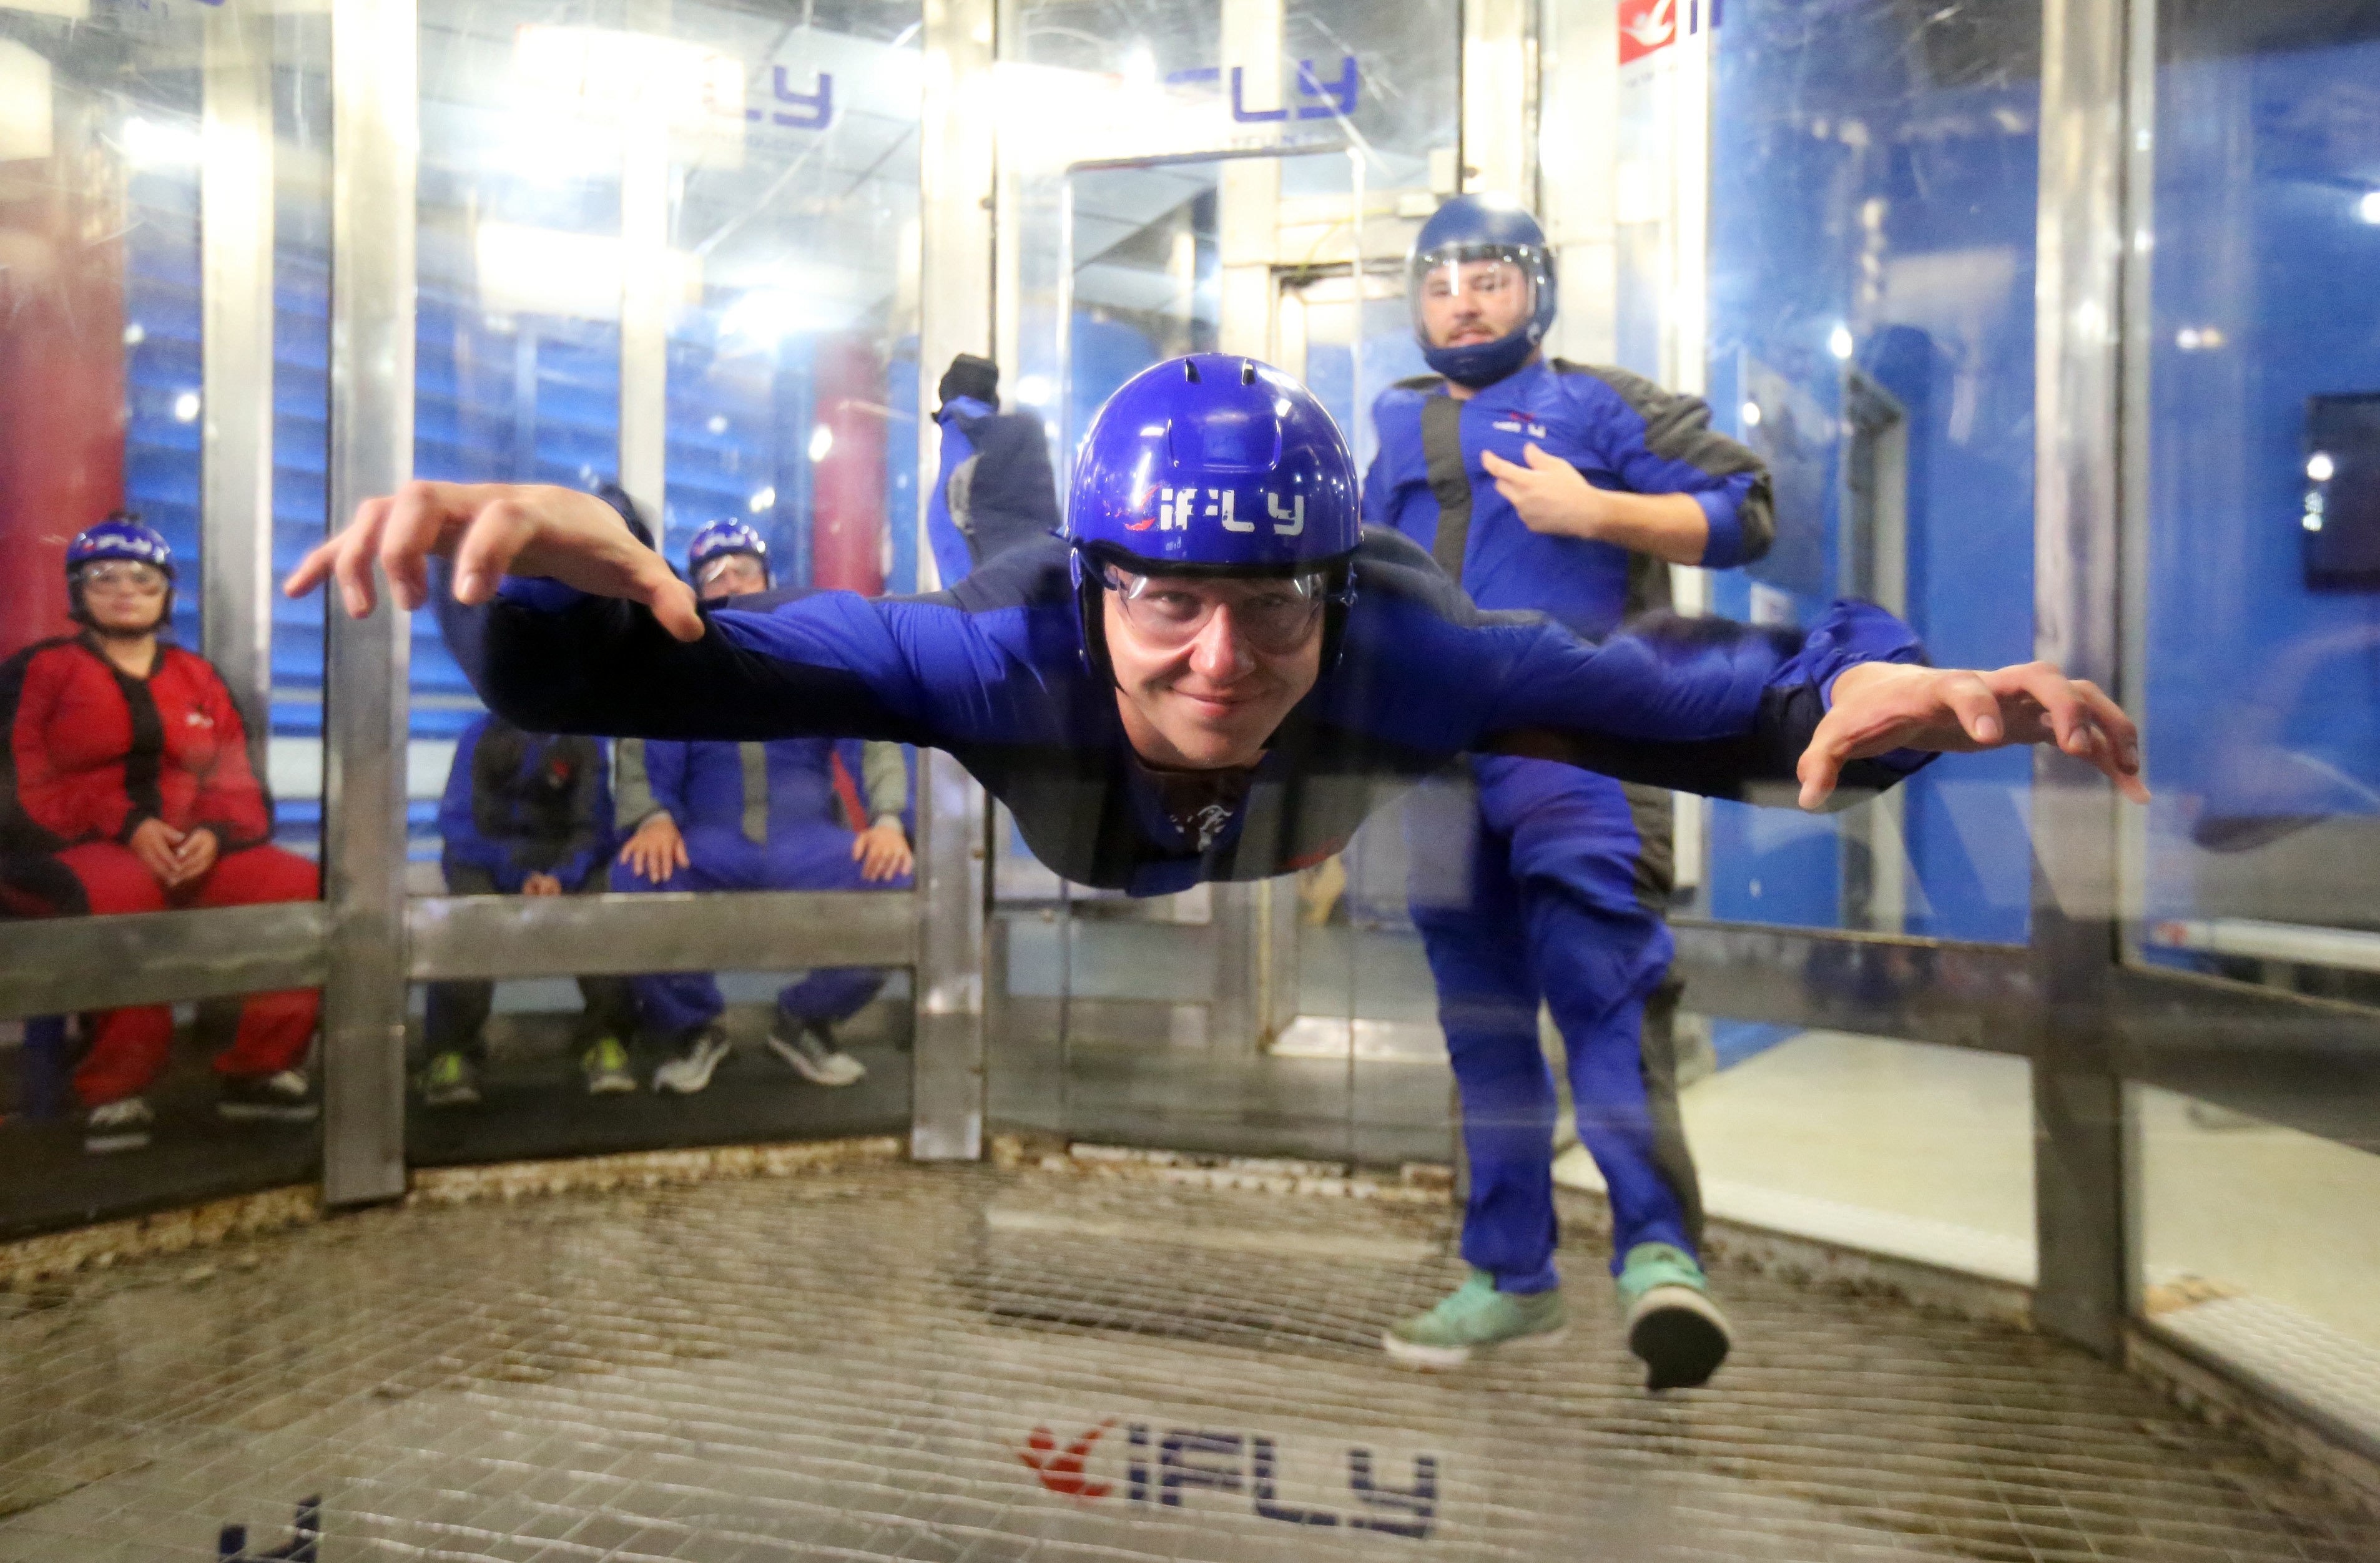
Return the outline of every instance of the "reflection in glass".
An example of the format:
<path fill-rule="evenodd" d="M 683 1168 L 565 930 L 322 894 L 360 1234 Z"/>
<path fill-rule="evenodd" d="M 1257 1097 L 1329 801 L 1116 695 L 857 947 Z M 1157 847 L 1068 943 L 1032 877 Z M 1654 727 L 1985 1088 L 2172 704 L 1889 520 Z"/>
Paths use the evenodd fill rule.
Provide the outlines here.
<path fill-rule="evenodd" d="M 2367 1434 L 2380 1433 L 2380 1308 L 2374 1302 L 2380 1250 L 2369 1215 L 2380 1194 L 2380 1155 L 2193 1097 L 2143 1085 L 2132 1092 L 2142 1207 L 2137 1264 L 2143 1312 L 2155 1326 L 2199 1347 L 2274 1388 Z"/>
<path fill-rule="evenodd" d="M 2167 4 L 2159 7 L 2149 318 L 2138 339 L 2148 376 L 2146 500 L 2133 520 L 2144 562 L 2140 651 L 2150 779 L 2158 796 L 2138 838 L 2136 937 L 2153 962 L 2372 1003 L 2380 996 L 2380 702 L 2373 677 L 2380 646 L 2380 343 L 2340 305 L 2380 285 L 2379 135 L 2365 101 L 2380 55 L 2380 27 L 2370 17 L 2287 6 L 2252 18 Z"/>
<path fill-rule="evenodd" d="M 2035 1276 L 2032 1109 L 2028 1064 L 2020 1058 L 1928 1044 L 1720 1018 L 1680 1016 L 1681 1111 L 1694 1151 L 1706 1208 L 1715 1218 L 2027 1286 Z M 1577 1188 L 1601 1188 L 1592 1158 L 1574 1146 L 1557 1161 L 1557 1181 Z"/>
<path fill-rule="evenodd" d="M 1712 611 L 1757 623 L 1805 623 L 1834 597 L 1861 596 L 1902 612 L 1941 665 L 1995 667 L 2032 657 L 2033 322 L 2040 11 L 2030 0 L 1948 23 L 1875 0 L 1831 11 L 1823 29 L 1788 8 L 1748 7 L 1713 32 L 1708 400 L 1728 427 L 1768 461 L 1774 483 L 1778 539 L 1765 561 L 1712 579 Z M 2021 941 L 2029 924 L 2028 758 L 2012 752 L 1918 776 L 1884 800 L 1824 818 L 1724 803 L 1711 806 L 1707 909 L 1722 918 Z M 1622 67 L 1623 79 L 1677 68 L 1668 52 Z"/>

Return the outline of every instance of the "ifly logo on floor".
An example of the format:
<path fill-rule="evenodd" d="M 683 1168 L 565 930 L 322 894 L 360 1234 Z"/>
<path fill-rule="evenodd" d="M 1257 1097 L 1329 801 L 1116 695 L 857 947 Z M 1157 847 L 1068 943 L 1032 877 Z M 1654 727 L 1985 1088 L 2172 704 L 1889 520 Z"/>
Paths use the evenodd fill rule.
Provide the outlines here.
<path fill-rule="evenodd" d="M 1183 1508 L 1193 1492 L 1245 1498 L 1257 1519 L 1305 1527 L 1364 1530 L 1416 1539 L 1428 1537 L 1437 1514 L 1440 1460 L 1434 1453 L 1414 1455 L 1409 1484 L 1397 1485 L 1398 1473 L 1384 1470 L 1370 1448 L 1345 1446 L 1343 1470 L 1346 1502 L 1330 1507 L 1285 1503 L 1281 1495 L 1284 1454 L 1275 1437 L 1234 1431 L 1160 1427 L 1111 1417 L 1062 1443 L 1048 1425 L 1036 1426 L 1018 1455 L 1044 1488 L 1088 1505 L 1113 1497 L 1131 1504 Z"/>

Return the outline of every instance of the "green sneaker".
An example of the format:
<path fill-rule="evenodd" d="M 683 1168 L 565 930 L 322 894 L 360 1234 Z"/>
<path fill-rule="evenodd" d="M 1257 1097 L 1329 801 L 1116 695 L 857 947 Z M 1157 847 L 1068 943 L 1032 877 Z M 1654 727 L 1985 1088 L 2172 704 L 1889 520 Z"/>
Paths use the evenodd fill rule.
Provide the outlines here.
<path fill-rule="evenodd" d="M 1490 1274 L 1475 1268 L 1463 1284 L 1427 1311 L 1402 1321 L 1383 1333 L 1382 1344 L 1393 1362 L 1417 1368 L 1451 1368 L 1467 1363 L 1475 1350 L 1524 1338 L 1556 1338 L 1567 1323 L 1560 1290 L 1524 1294 L 1500 1292 Z"/>
<path fill-rule="evenodd" d="M 1730 1327 L 1724 1315 L 1709 1297 L 1707 1280 L 1696 1259 L 1675 1245 L 1647 1242 L 1629 1249 L 1615 1285 L 1631 1351 L 1646 1363 L 1648 1391 L 1703 1386 L 1724 1361 L 1730 1347 Z"/>
<path fill-rule="evenodd" d="M 631 1093 L 638 1088 L 625 1048 L 615 1036 L 604 1036 L 595 1042 L 583 1053 L 581 1061 L 588 1092 L 591 1095 Z"/>
<path fill-rule="evenodd" d="M 460 1051 L 446 1051 L 432 1057 L 422 1077 L 421 1090 L 424 1105 L 432 1108 L 475 1105 L 480 1100 L 476 1070 L 468 1058 Z"/>

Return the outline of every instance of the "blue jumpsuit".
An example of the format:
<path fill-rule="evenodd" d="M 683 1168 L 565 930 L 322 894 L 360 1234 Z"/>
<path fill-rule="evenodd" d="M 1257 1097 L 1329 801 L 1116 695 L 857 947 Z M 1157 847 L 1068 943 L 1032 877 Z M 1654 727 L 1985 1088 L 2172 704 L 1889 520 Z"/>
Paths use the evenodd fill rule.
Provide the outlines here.
<path fill-rule="evenodd" d="M 1281 723 L 1221 822 L 1190 828 L 1169 813 L 1160 782 L 1135 762 L 1111 682 L 1086 660 L 1067 547 L 1056 539 L 1010 548 L 950 590 L 909 599 L 792 591 L 702 609 L 708 633 L 691 643 L 674 640 L 645 609 L 539 578 L 507 578 L 492 603 L 471 609 L 453 601 L 442 561 L 433 588 L 448 645 L 491 707 L 536 730 L 745 741 L 834 735 L 942 747 L 1011 809 L 1035 857 L 1074 882 L 1143 895 L 1173 894 L 1203 880 L 1269 878 L 1326 857 L 1397 790 L 1474 751 L 1556 758 L 1649 785 L 1741 798 L 1758 786 L 1790 781 L 1841 671 L 1863 661 L 1923 660 L 1908 626 L 1871 604 L 1836 603 L 1806 633 L 1761 630 L 1718 620 L 1657 621 L 1596 646 L 1538 615 L 1481 612 L 1402 534 L 1370 529 L 1352 562 L 1359 588 L 1339 615 L 1340 655 Z M 1888 787 L 1932 757 L 1902 750 L 1844 768 L 1849 788 Z"/>
<path fill-rule="evenodd" d="M 1463 1255 L 1508 1290 L 1529 1293 L 1556 1286 L 1551 1142 L 1558 1100 L 1539 1044 L 1536 1013 L 1543 999 L 1562 1036 L 1579 1131 L 1610 1190 L 1614 1270 L 1634 1244 L 1658 1241 L 1697 1251 L 1700 1196 L 1678 1118 L 1670 1032 L 1671 939 L 1663 919 L 1671 869 L 1668 795 L 1545 760 L 1475 755 L 1463 776 L 1419 789 L 1407 811 L 1412 915 L 1424 940 L 1462 1099 L 1469 1179 Z M 1710 528 L 1702 565 L 1724 569 L 1761 556 L 1773 534 L 1766 475 L 1752 452 L 1708 430 L 1706 406 L 1621 370 L 1534 362 L 1457 404 L 1435 376 L 1399 383 L 1374 405 L 1380 448 L 1364 489 L 1366 520 L 1395 527 L 1432 552 L 1483 609 L 1536 609 L 1591 639 L 1669 601 L 1667 564 L 1604 542 L 1531 532 L 1483 468 L 1484 450 L 1523 466 L 1528 443 L 1567 461 L 1597 487 L 1644 493 L 1685 492 L 1701 504 Z"/>
<path fill-rule="evenodd" d="M 842 818 L 830 768 L 838 745 L 831 738 L 806 737 L 758 743 L 624 740 L 620 745 L 621 822 L 625 830 L 659 811 L 667 811 L 683 834 L 689 864 L 656 885 L 625 863 L 613 863 L 610 879 L 614 891 L 903 890 L 911 877 L 867 882 L 853 854 L 854 829 Z M 712 973 L 678 972 L 638 976 L 632 983 L 644 1025 L 651 1031 L 676 1037 L 714 1021 L 724 1006 Z M 880 968 L 819 968 L 780 992 L 778 1006 L 794 1020 L 842 1021 L 858 1011 L 880 990 L 887 975 Z M 905 778 L 895 799 L 885 783 L 871 776 L 870 815 L 899 812 L 906 798 Z M 846 744 L 846 765 L 856 759 L 859 745 Z"/>

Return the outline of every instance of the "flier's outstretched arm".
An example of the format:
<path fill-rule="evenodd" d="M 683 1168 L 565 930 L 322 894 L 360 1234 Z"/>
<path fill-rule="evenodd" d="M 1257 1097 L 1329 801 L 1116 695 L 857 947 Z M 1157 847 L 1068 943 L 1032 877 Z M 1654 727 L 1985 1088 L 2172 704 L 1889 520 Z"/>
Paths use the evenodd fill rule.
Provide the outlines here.
<path fill-rule="evenodd" d="M 291 576 L 285 589 L 294 596 L 334 579 L 349 613 L 369 613 L 375 600 L 373 565 L 383 569 L 399 607 L 436 606 L 451 649 L 490 707 L 529 731 L 759 741 L 792 736 L 847 736 L 933 744 L 919 687 L 885 607 L 847 593 L 816 593 L 763 612 L 706 609 L 602 500 L 558 487 L 419 483 L 360 507 L 354 524 L 316 550 Z"/>
<path fill-rule="evenodd" d="M 1800 640 L 1711 620 L 1664 620 L 1589 648 L 1549 625 L 1514 663 L 1499 698 L 1483 709 L 1481 749 L 1565 760 L 1630 780 L 1725 797 L 1743 797 L 1760 782 L 1792 783 L 1803 808 L 1820 808 L 1840 785 L 1868 790 L 1890 785 L 1940 754 L 2049 742 L 2099 769 L 2128 797 L 2145 802 L 2136 726 L 2097 686 L 2041 661 L 1984 671 L 1924 666 L 1914 636 L 1894 617 L 1867 604 L 1838 603 Z"/>

